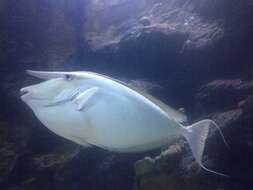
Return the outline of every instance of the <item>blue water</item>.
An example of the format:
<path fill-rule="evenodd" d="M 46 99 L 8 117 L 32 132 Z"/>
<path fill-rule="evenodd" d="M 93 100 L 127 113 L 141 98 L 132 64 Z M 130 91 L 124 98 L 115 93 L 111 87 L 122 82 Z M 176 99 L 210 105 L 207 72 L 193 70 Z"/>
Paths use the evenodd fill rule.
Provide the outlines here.
<path fill-rule="evenodd" d="M 237 189 L 248 190 L 252 189 L 252 166 L 251 161 L 253 157 L 252 105 L 252 59 L 251 45 L 253 39 L 251 33 L 252 23 L 250 19 L 253 15 L 251 1 L 238 2 L 205 0 L 207 1 L 190 0 L 110 0 L 106 1 L 98 0 L 42 0 L 17 1 L 11 0 L 2 0 L 0 4 L 0 70 L 1 74 L 0 97 L 0 189 L 12 190 L 16 189 L 47 190 L 45 189 L 77 190 L 81 189 L 96 190 L 163 190 L 167 189 L 180 190 L 220 189 L 229 190 Z M 188 118 L 187 125 L 205 118 L 213 119 L 219 125 L 230 147 L 226 149 L 216 130 L 211 130 L 204 153 L 203 162 L 208 168 L 228 174 L 229 178 L 214 175 L 201 169 L 195 162 L 188 144 L 183 138 L 177 139 L 173 145 L 181 148 L 177 152 L 171 146 L 167 152 L 165 158 L 160 155 L 168 146 L 148 152 L 125 154 L 112 152 L 96 147 L 87 149 L 55 134 L 42 125 L 31 110 L 20 99 L 19 89 L 25 86 L 37 83 L 41 81 L 26 74 L 26 69 L 48 71 L 92 71 L 118 79 L 143 90 L 176 109 L 184 112 Z"/>

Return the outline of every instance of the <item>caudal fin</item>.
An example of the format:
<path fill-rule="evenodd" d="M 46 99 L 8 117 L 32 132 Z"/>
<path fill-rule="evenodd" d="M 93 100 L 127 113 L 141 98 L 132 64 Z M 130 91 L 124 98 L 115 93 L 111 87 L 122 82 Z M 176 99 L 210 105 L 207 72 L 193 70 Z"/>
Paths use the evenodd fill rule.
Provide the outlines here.
<path fill-rule="evenodd" d="M 226 146 L 228 146 L 222 133 L 217 125 L 214 121 L 210 120 L 206 119 L 208 120 L 202 120 L 198 122 L 186 127 L 183 127 L 183 134 L 186 139 L 188 142 L 193 153 L 194 157 L 199 165 L 205 170 L 210 172 L 216 174 L 223 176 L 229 177 L 228 175 L 218 172 L 211 170 L 205 167 L 202 162 L 202 157 L 204 150 L 206 140 L 209 132 L 210 126 L 214 126 L 217 127 Z"/>

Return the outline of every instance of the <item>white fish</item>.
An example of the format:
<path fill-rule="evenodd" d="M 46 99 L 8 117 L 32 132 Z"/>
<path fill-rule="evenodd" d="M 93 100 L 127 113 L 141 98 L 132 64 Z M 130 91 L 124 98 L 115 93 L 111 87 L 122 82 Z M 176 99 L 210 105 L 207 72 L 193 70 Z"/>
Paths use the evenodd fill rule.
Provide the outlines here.
<path fill-rule="evenodd" d="M 182 122 L 186 121 L 186 116 L 182 113 L 177 111 L 151 96 L 138 91 L 119 81 L 99 74 L 88 72 L 56 72 L 26 71 L 31 75 L 42 79 L 46 79 L 47 81 L 20 89 L 22 100 L 29 106 L 40 121 L 49 129 L 60 136 L 87 147 L 94 145 L 111 151 L 124 152 L 138 152 L 150 150 L 168 145 L 178 137 L 184 136 L 189 144 L 195 159 L 202 168 L 213 173 L 225 176 L 228 175 L 213 171 L 205 167 L 202 163 L 202 156 L 204 149 L 206 139 L 211 125 L 218 127 L 213 120 L 203 120 L 188 126 L 183 126 Z M 220 132 L 225 143 L 222 133 Z"/>

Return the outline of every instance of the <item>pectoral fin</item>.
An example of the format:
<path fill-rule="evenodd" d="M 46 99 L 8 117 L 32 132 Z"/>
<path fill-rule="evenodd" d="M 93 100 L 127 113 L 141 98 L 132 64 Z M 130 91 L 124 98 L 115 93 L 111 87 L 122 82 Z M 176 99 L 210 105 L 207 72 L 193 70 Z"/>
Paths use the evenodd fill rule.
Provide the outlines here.
<path fill-rule="evenodd" d="M 73 101 L 77 106 L 77 110 L 80 111 L 85 108 L 85 107 L 91 98 L 97 93 L 98 89 L 97 87 L 93 87 L 91 88 L 90 88 L 79 94 Z"/>

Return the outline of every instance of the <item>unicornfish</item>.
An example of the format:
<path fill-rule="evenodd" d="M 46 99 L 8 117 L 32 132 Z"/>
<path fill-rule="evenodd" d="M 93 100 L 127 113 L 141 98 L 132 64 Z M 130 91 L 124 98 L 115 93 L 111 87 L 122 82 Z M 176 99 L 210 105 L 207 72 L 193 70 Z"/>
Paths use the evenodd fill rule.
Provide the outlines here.
<path fill-rule="evenodd" d="M 22 100 L 31 108 L 35 115 L 41 122 L 46 127 L 58 135 L 86 147 L 96 146 L 110 151 L 121 152 L 142 152 L 167 146 L 181 136 L 185 137 L 197 162 L 203 169 L 213 173 L 225 176 L 225 174 L 214 171 L 205 167 L 202 162 L 202 157 L 209 130 L 211 126 L 218 127 L 214 121 L 207 119 L 200 121 L 188 126 L 182 125 L 187 119 L 185 115 L 146 93 L 127 85 L 120 81 L 100 74 L 85 71 L 75 72 L 56 72 L 34 71 L 28 70 L 27 73 L 35 77 L 45 80 L 41 83 L 25 87 L 20 90 Z"/>

